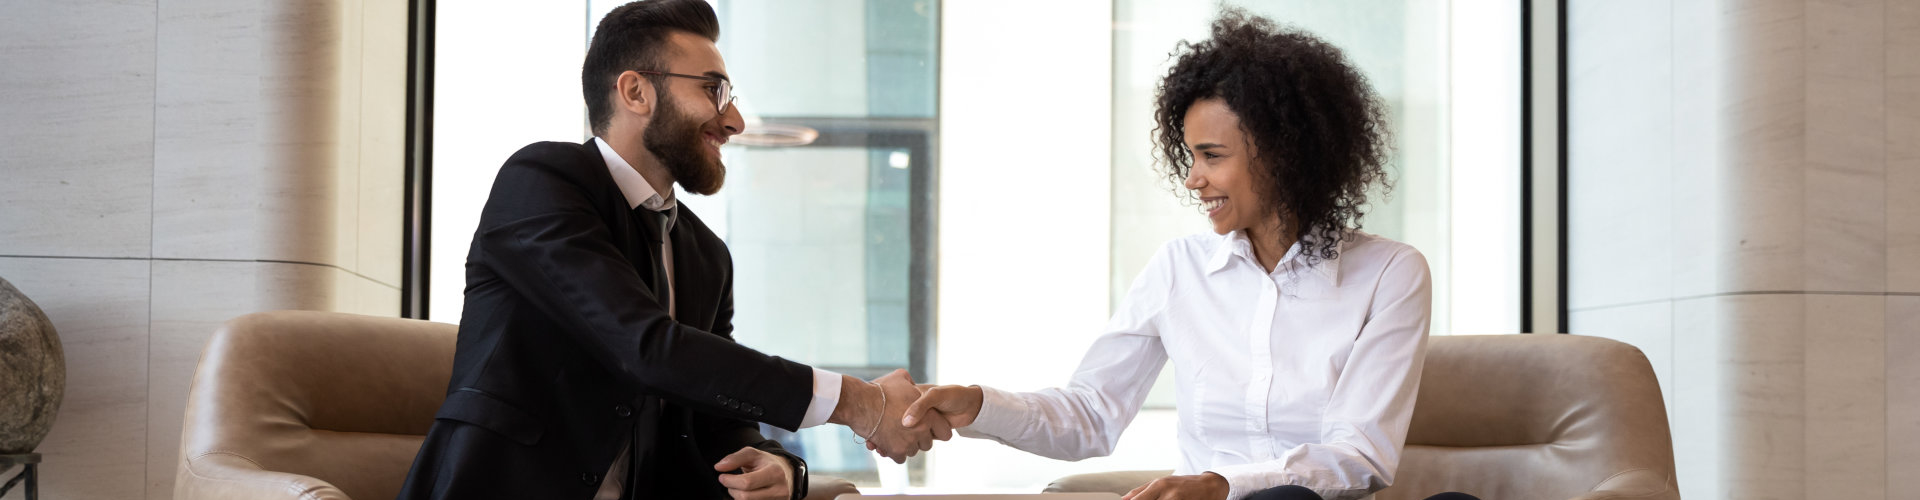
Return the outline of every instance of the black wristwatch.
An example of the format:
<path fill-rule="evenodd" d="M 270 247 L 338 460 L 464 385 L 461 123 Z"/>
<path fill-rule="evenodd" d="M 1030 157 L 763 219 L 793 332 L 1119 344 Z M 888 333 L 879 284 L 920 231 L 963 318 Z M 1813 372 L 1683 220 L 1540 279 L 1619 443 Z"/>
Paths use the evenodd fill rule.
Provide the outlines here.
<path fill-rule="evenodd" d="M 804 459 L 783 450 L 777 454 L 787 459 L 793 467 L 793 477 L 790 492 L 790 500 L 802 500 L 808 495 L 808 467 Z"/>

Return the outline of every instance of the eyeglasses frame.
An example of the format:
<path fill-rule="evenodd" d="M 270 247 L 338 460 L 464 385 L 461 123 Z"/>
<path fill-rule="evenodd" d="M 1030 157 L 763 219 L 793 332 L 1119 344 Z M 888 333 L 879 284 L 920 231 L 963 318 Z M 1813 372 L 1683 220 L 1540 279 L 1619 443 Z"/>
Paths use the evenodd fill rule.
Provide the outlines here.
<path fill-rule="evenodd" d="M 643 70 L 632 70 L 636 73 L 654 75 L 685 78 L 719 83 L 718 93 L 714 98 L 717 110 L 720 114 L 725 114 L 738 96 L 732 95 L 732 85 L 729 79 L 722 77 L 699 75 L 690 75 L 659 71 Z"/>

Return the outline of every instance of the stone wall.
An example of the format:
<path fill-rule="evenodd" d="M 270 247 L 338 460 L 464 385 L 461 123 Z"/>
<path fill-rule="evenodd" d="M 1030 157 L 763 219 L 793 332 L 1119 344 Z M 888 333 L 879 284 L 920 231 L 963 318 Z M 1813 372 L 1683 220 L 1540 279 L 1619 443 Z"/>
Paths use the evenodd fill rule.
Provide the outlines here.
<path fill-rule="evenodd" d="M 79 499 L 171 498 L 185 398 L 204 342 L 224 320 L 252 311 L 308 308 L 395 316 L 399 311 L 404 172 L 406 2 L 259 2 L 248 0 L 30 0 L 9 3 L 0 21 L 0 188 L 0 273 L 44 308 L 63 338 L 68 371 L 66 400 L 50 435 L 41 446 L 43 497 Z"/>
<path fill-rule="evenodd" d="M 1920 2 L 1909 0 L 1808 1 L 1804 0 L 1579 0 L 1569 2 L 1569 292 L 1572 332 L 1616 338 L 1639 346 L 1654 363 L 1667 398 L 1683 498 L 1902 498 L 1920 489 L 1920 463 L 1920 366 L 1903 361 L 1920 354 L 1920 200 Z"/>

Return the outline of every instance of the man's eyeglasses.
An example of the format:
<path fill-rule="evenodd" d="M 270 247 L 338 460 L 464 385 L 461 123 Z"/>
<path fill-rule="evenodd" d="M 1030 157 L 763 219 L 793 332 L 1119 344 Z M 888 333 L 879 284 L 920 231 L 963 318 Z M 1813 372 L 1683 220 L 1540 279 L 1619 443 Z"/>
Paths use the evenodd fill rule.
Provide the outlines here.
<path fill-rule="evenodd" d="M 735 98 L 731 93 L 731 85 L 729 80 L 720 77 L 691 75 L 654 71 L 635 70 L 636 73 L 694 79 L 706 81 L 716 84 L 708 89 L 709 96 L 715 103 L 719 113 L 725 114 Z"/>

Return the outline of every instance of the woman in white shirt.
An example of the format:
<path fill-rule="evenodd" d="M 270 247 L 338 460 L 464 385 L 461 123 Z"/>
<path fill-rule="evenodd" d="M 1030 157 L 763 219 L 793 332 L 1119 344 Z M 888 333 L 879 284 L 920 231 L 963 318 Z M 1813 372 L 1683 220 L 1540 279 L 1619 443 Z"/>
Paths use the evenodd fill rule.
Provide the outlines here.
<path fill-rule="evenodd" d="M 1128 499 L 1361 498 L 1391 484 L 1404 444 L 1424 356 L 1432 296 L 1427 262 L 1413 247 L 1357 230 L 1370 189 L 1385 181 L 1389 129 L 1381 103 L 1338 49 L 1309 34 L 1230 8 L 1213 25 L 1210 40 L 1180 44 L 1177 60 L 1158 88 L 1156 141 L 1164 175 L 1205 211 L 1214 232 L 1170 241 L 1153 257 L 1065 387 L 1019 394 L 981 386 L 933 386 L 908 410 L 902 424 L 915 427 L 938 413 L 963 435 L 991 439 L 1041 456 L 1069 460 L 1108 455 L 1139 409 L 1159 371 L 1170 358 L 1177 372 L 1180 460 L 1176 473 L 1133 490 Z"/>

